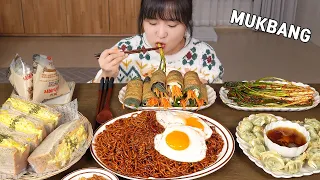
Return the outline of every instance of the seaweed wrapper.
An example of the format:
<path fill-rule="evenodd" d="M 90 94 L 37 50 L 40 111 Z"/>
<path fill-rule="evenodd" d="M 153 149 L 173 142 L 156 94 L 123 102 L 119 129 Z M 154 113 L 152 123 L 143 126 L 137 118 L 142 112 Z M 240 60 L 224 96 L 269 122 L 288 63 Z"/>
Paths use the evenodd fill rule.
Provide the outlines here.
<path fill-rule="evenodd" d="M 165 89 L 166 85 L 166 75 L 164 71 L 160 70 L 156 70 L 156 71 L 152 73 L 151 82 L 151 86 L 152 84 L 151 88 L 154 93 L 156 93 L 156 96 L 159 97 L 162 95 L 159 95 L 160 92 L 164 94 L 167 94 L 166 87 Z"/>
<path fill-rule="evenodd" d="M 180 85 L 181 86 L 181 90 L 183 89 L 184 81 L 183 77 L 181 73 L 182 72 L 180 72 L 176 70 L 171 70 L 173 71 L 170 71 L 167 77 L 166 82 L 168 88 L 170 84 L 176 83 Z M 169 92 L 169 89 L 168 90 Z"/>
<path fill-rule="evenodd" d="M 148 102 L 150 99 L 154 99 L 152 100 L 158 101 L 158 100 L 155 94 L 152 92 L 151 87 L 152 86 L 150 77 L 146 77 L 144 80 L 143 84 L 143 88 L 142 103 L 143 106 L 150 106 L 149 104 Z M 155 106 L 157 104 L 152 104 L 151 106 Z"/>
<path fill-rule="evenodd" d="M 125 92 L 124 104 L 128 105 L 129 106 L 139 107 L 141 103 L 142 97 L 143 83 L 141 79 L 134 79 L 130 81 L 129 81 L 127 85 L 126 94 Z"/>
<path fill-rule="evenodd" d="M 197 73 L 193 71 L 188 71 L 184 76 L 184 92 L 188 91 L 189 90 L 193 90 L 195 89 L 200 90 L 200 85 L 202 84 Z"/>
<path fill-rule="evenodd" d="M 200 89 L 200 99 L 204 101 L 204 105 L 208 104 L 208 96 L 207 91 L 206 84 L 201 84 Z"/>

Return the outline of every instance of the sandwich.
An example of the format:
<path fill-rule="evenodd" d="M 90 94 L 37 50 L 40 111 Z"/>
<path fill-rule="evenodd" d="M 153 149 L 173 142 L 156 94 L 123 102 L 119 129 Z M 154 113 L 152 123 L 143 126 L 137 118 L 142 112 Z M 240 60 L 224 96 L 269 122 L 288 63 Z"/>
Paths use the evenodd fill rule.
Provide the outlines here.
<path fill-rule="evenodd" d="M 132 79 L 132 80 L 128 82 L 126 91 L 124 100 L 124 104 L 128 105 L 129 106 L 139 107 L 141 103 L 142 98 L 142 94 L 143 84 L 142 80 L 138 78 L 134 79 Z"/>
<path fill-rule="evenodd" d="M 76 153 L 85 143 L 87 139 L 88 134 L 87 132 L 88 124 L 86 124 L 84 120 L 74 120 L 61 125 L 51 133 L 49 135 L 31 154 L 28 159 L 29 163 L 36 173 L 44 173 L 54 171 L 60 169 L 66 165 L 72 160 Z"/>
<path fill-rule="evenodd" d="M 8 136 L 18 138 L 24 144 L 28 144 L 30 147 L 30 152 L 32 152 L 40 143 L 40 142 L 37 135 L 35 134 L 29 134 L 21 132 L 16 131 L 1 125 L 0 126 L 0 134 L 4 134 Z"/>
<path fill-rule="evenodd" d="M 0 133 L 0 172 L 3 173 L 10 175 L 16 176 L 22 173 L 26 170 L 27 164 L 27 160 L 30 150 L 30 146 L 27 144 L 23 144 L 21 140 L 17 137 L 12 137 L 4 133 Z"/>
<path fill-rule="evenodd" d="M 2 109 L 0 111 L 0 126 L 2 126 L 11 129 L 11 130 L 27 134 L 33 136 L 31 135 L 36 135 L 37 139 L 36 140 L 36 144 L 38 144 L 45 138 L 47 134 L 43 123 L 40 121 L 30 118 L 25 115 L 15 111 Z"/>
<path fill-rule="evenodd" d="M 164 107 L 165 109 L 171 106 L 168 94 L 166 87 L 166 76 L 165 72 L 160 69 L 159 69 L 152 73 L 151 80 L 151 91 L 155 93 L 156 97 L 158 97 L 160 101 L 160 106 Z"/>
<path fill-rule="evenodd" d="M 6 102 L 2 106 L 6 109 L 10 109 L 18 111 L 33 118 L 35 118 L 43 122 L 48 133 L 52 132 L 56 127 L 59 123 L 60 118 L 61 114 L 52 108 L 49 107 L 43 104 L 35 103 L 24 99 L 18 96 L 14 95 L 12 97 L 8 98 Z"/>

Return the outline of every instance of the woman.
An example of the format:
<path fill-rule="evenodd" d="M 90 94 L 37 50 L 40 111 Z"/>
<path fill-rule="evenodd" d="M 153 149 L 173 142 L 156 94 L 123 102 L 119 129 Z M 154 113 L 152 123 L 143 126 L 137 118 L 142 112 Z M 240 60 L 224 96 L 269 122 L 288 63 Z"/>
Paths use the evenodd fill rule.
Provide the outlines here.
<path fill-rule="evenodd" d="M 115 77 L 115 82 L 125 83 L 135 77 L 143 78 L 157 69 L 160 62 L 160 58 L 159 51 L 151 51 L 127 55 L 122 51 L 145 48 L 157 47 L 159 43 L 162 45 L 166 60 L 167 72 L 174 69 L 178 70 L 184 73 L 190 70 L 197 72 L 202 81 L 213 83 L 222 82 L 222 77 L 224 70 L 212 47 L 209 45 L 192 37 L 192 0 L 141 0 L 140 14 L 138 20 L 139 34 L 122 40 L 115 45 L 112 49 L 107 49 L 103 51 L 98 61 L 101 69 L 97 74 L 93 82 L 99 82 L 102 77 Z"/>

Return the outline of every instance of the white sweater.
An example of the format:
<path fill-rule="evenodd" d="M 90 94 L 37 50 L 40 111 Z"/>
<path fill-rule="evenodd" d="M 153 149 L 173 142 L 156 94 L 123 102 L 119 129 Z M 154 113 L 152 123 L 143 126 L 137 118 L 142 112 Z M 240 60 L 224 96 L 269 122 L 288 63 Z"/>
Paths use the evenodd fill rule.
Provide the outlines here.
<path fill-rule="evenodd" d="M 209 83 L 221 83 L 224 69 L 215 52 L 211 46 L 206 43 L 193 38 L 187 38 L 185 46 L 177 53 L 172 55 L 165 55 L 167 69 L 167 73 L 174 69 L 181 71 L 183 74 L 189 70 L 196 71 L 201 79 Z M 126 83 L 133 78 L 138 77 L 143 79 L 148 75 L 154 71 L 159 67 L 160 59 L 160 55 L 155 51 L 149 51 L 145 53 L 142 52 L 134 54 L 130 54 L 127 58 L 122 61 L 119 68 L 119 73 L 116 79 L 115 77 L 115 82 L 120 83 Z M 146 48 L 150 48 L 152 47 L 147 41 L 144 34 L 142 35 L 136 35 L 122 40 L 118 42 L 115 46 L 124 51 L 127 50 Z M 102 71 L 100 70 L 97 74 L 95 78 L 97 78 L 101 76 Z"/>

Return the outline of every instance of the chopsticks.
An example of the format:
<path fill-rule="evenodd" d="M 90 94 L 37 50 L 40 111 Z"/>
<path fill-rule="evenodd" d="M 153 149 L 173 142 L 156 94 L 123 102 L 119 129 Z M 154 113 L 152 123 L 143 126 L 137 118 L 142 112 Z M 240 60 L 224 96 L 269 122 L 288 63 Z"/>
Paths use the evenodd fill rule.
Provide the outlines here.
<path fill-rule="evenodd" d="M 142 47 L 144 48 L 138 49 L 127 51 L 122 51 L 127 54 L 131 54 L 143 52 L 144 53 L 148 51 L 156 50 L 162 47 L 147 48 L 146 48 Z M 101 54 L 102 53 L 98 53 L 94 54 L 94 57 L 99 58 Z"/>
<path fill-rule="evenodd" d="M 103 76 L 100 81 L 100 84 L 98 92 L 98 99 L 96 112 L 96 116 L 102 111 L 105 106 L 106 103 L 108 103 L 110 102 L 106 102 L 106 100 L 110 100 L 111 92 L 111 88 L 113 87 L 114 79 L 112 76 L 109 80 L 109 77 L 104 78 Z M 108 96 L 109 93 L 109 98 Z"/>

